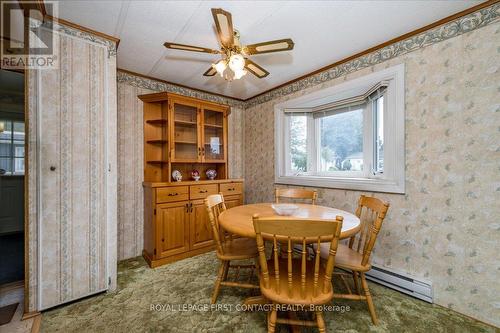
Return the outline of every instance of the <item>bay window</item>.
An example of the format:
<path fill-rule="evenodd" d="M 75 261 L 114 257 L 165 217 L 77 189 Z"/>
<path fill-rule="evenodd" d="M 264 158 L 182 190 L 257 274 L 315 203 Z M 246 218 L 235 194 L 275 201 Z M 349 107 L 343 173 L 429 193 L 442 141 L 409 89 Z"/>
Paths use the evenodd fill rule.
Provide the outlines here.
<path fill-rule="evenodd" d="M 401 65 L 310 94 L 275 106 L 276 126 L 276 183 L 297 185 L 399 193 L 404 193 L 404 67 Z"/>

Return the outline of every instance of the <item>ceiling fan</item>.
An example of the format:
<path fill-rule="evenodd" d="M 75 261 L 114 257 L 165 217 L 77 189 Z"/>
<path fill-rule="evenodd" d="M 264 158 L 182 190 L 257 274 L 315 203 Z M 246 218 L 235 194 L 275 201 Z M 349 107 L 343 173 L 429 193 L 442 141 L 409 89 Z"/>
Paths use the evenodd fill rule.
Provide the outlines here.
<path fill-rule="evenodd" d="M 233 28 L 231 13 L 225 11 L 219 8 L 213 8 L 211 9 L 215 24 L 218 38 L 221 45 L 221 50 L 216 50 L 202 47 L 166 42 L 165 41 L 164 46 L 170 49 L 216 54 L 222 54 L 222 59 L 213 64 L 203 75 L 206 76 L 213 76 L 218 73 L 227 80 L 239 79 L 245 75 L 248 71 L 260 78 L 264 78 L 270 73 L 247 57 L 251 55 L 292 50 L 294 46 L 293 41 L 289 38 L 270 41 L 243 46 L 240 42 L 240 35 L 238 31 Z"/>

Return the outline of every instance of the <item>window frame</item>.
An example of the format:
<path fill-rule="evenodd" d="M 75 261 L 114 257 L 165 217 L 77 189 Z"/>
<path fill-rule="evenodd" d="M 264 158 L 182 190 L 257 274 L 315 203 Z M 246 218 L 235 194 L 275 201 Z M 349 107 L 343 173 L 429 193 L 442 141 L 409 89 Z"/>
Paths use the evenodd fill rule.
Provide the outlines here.
<path fill-rule="evenodd" d="M 327 88 L 275 105 L 275 183 L 292 185 L 333 188 L 405 194 L 405 104 L 404 63 Z M 315 158 L 308 158 L 308 171 L 304 172 L 295 173 L 291 169 L 289 130 L 290 118 L 284 114 L 284 108 L 295 108 L 306 103 L 336 95 L 344 95 L 350 91 L 359 91 L 360 87 L 373 85 L 382 81 L 388 81 L 389 84 L 384 94 L 384 109 L 383 113 L 384 129 L 384 168 L 383 173 L 374 172 L 374 166 L 370 162 L 376 163 L 375 158 L 375 151 L 374 104 L 377 100 L 370 100 L 363 110 L 363 146 L 364 170 L 360 172 L 341 171 L 325 172 L 309 171 L 317 170 L 319 155 L 320 118 L 315 118 L 310 114 L 306 114 L 307 122 L 308 138 L 314 137 L 314 140 L 307 139 L 308 152 Z"/>

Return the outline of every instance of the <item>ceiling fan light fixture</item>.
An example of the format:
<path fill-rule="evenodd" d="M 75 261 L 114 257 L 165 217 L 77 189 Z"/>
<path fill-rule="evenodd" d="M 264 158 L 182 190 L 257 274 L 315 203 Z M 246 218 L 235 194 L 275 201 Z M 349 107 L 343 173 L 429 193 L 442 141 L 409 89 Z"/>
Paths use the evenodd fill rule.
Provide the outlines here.
<path fill-rule="evenodd" d="M 234 72 L 234 79 L 240 79 L 245 75 L 247 74 L 247 71 L 244 69 L 239 69 L 235 71 Z"/>
<path fill-rule="evenodd" d="M 231 55 L 229 59 L 229 66 L 232 71 L 235 72 L 243 70 L 245 65 L 245 61 L 244 57 L 240 54 L 239 53 L 235 53 Z"/>
<path fill-rule="evenodd" d="M 227 67 L 226 61 L 223 59 L 222 59 L 216 63 L 211 66 L 217 71 L 222 78 Z"/>

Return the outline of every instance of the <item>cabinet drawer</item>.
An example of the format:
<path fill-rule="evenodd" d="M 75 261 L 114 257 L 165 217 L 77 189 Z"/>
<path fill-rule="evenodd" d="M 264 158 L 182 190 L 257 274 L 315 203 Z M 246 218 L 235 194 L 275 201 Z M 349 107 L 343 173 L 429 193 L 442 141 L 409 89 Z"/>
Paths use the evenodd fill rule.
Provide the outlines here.
<path fill-rule="evenodd" d="M 177 186 L 173 187 L 157 188 L 157 192 L 156 201 L 158 203 L 168 202 L 183 201 L 189 200 L 189 191 L 188 186 Z"/>
<path fill-rule="evenodd" d="M 239 194 L 243 193 L 242 192 L 243 187 L 242 183 L 228 183 L 226 184 L 220 184 L 220 192 L 225 196 Z"/>
<path fill-rule="evenodd" d="M 203 199 L 207 197 L 208 195 L 217 194 L 218 192 L 217 184 L 211 184 L 207 185 L 194 185 L 190 186 L 190 199 Z"/>

